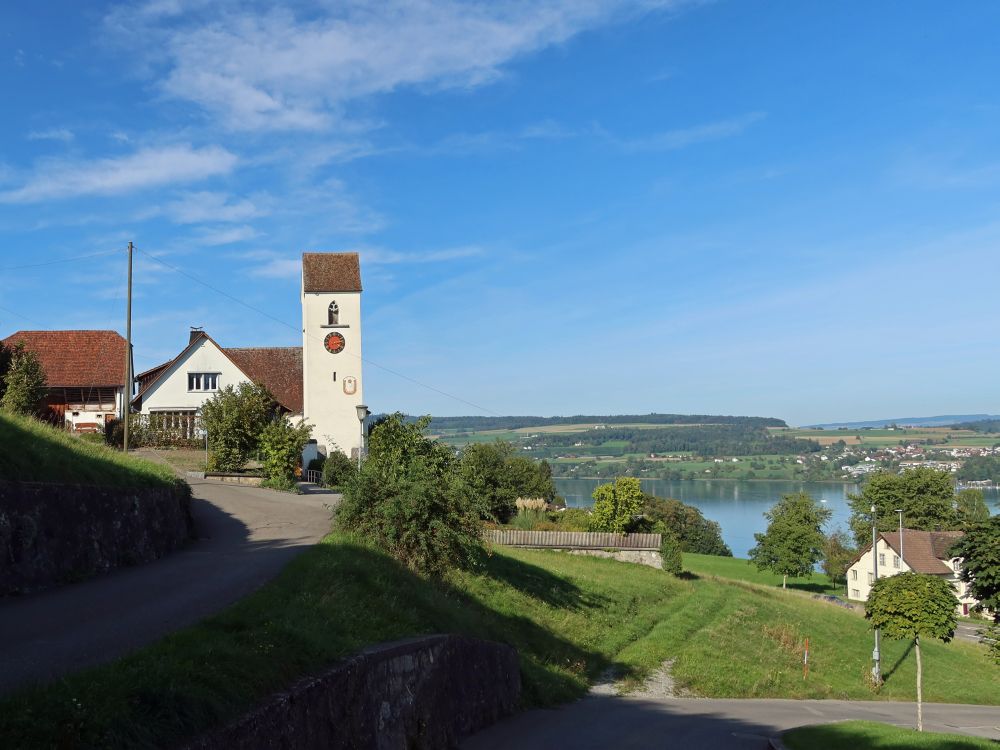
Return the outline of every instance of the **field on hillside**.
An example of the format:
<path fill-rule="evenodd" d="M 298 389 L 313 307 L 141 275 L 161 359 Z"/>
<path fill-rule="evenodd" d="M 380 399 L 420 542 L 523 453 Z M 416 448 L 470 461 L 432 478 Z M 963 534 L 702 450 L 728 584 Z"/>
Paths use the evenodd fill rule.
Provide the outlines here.
<path fill-rule="evenodd" d="M 179 481 L 168 467 L 123 454 L 100 444 L 88 442 L 80 437 L 56 428 L 32 418 L 0 413 L 0 479 L 30 481 L 128 486 L 161 486 L 174 484 Z"/>
<path fill-rule="evenodd" d="M 525 706 L 551 705 L 581 696 L 592 681 L 611 667 L 626 687 L 637 685 L 670 658 L 673 676 L 681 689 L 703 696 L 912 700 L 915 662 L 906 643 L 884 642 L 887 682 L 877 697 L 865 687 L 863 677 L 869 666 L 871 635 L 864 620 L 855 613 L 813 599 L 801 593 L 693 574 L 686 581 L 643 566 L 545 551 L 498 549 L 478 569 L 456 572 L 442 584 L 432 584 L 409 573 L 384 554 L 336 533 L 294 560 L 275 580 L 228 610 L 115 663 L 87 671 L 45 687 L 29 689 L 0 701 L 0 747 L 92 746 L 107 747 L 174 746 L 209 727 L 236 716 L 264 696 L 368 644 L 421 633 L 459 632 L 511 643 L 520 651 Z M 967 643 L 925 644 L 925 698 L 931 702 L 1000 703 L 1000 670 L 990 666 L 979 647 Z M 803 639 L 810 638 L 811 677 L 801 678 Z"/>
<path fill-rule="evenodd" d="M 902 441 L 909 443 L 921 443 L 931 440 L 941 444 L 936 447 L 987 447 L 1000 443 L 1000 434 L 986 435 L 970 430 L 958 430 L 942 427 L 926 428 L 911 428 L 849 430 L 841 429 L 827 429 L 769 428 L 772 433 L 794 437 L 815 440 L 825 446 L 843 440 L 848 446 L 857 445 L 876 448 L 897 445 Z"/>

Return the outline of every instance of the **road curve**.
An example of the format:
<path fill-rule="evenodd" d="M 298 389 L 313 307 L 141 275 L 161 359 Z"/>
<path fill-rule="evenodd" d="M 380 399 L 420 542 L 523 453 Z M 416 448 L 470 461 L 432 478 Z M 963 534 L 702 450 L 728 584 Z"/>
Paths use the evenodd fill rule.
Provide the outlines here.
<path fill-rule="evenodd" d="M 288 561 L 329 532 L 331 515 L 327 505 L 339 497 L 325 492 L 295 495 L 204 480 L 189 480 L 194 494 L 193 511 L 199 539 L 183 549 L 147 565 L 117 571 L 79 583 L 31 595 L 0 600 L 0 694 L 27 683 L 53 679 L 75 670 L 112 660 L 220 610 L 251 592 L 278 573 Z"/>
<path fill-rule="evenodd" d="M 768 738 L 785 730 L 804 725 L 851 719 L 862 719 L 913 727 L 916 719 L 916 704 L 878 701 L 707 699 L 679 698 L 655 699 L 592 695 L 582 700 L 553 710 L 532 710 L 516 716 L 475 735 L 462 744 L 462 750 L 499 750 L 509 748 L 521 750 L 551 750 L 556 747 L 583 750 L 678 748 L 686 750 L 714 750 L 718 749 L 763 750 L 769 747 Z M 924 704 L 924 726 L 926 731 L 960 733 L 1000 740 L 1000 707 L 939 704 Z"/>

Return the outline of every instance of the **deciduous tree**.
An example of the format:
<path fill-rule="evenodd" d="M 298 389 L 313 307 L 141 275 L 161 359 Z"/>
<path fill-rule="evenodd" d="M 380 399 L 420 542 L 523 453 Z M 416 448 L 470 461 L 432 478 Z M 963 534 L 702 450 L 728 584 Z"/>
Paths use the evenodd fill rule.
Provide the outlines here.
<path fill-rule="evenodd" d="M 301 421 L 295 426 L 283 417 L 278 417 L 265 426 L 260 435 L 260 455 L 266 485 L 278 489 L 294 489 L 295 470 L 301 460 L 302 452 L 311 434 L 311 427 Z"/>
<path fill-rule="evenodd" d="M 983 493 L 980 489 L 970 488 L 959 491 L 955 496 L 956 510 L 958 521 L 963 527 L 985 521 L 990 518 L 990 512 L 985 502 Z"/>
<path fill-rule="evenodd" d="M 202 411 L 202 422 L 208 432 L 210 451 L 209 469 L 216 471 L 237 471 L 243 468 L 250 457 L 256 454 L 263 430 L 277 415 L 276 403 L 272 395 L 262 384 L 243 382 L 236 386 L 228 385 L 203 404 Z"/>
<path fill-rule="evenodd" d="M 26 349 L 22 343 L 18 343 L 10 354 L 9 366 L 4 376 L 4 391 L 0 401 L 0 407 L 9 412 L 21 414 L 37 414 L 40 400 L 44 397 L 47 385 L 45 373 L 35 353 Z"/>
<path fill-rule="evenodd" d="M 956 624 L 956 609 L 958 602 L 951 585 L 941 577 L 913 572 L 906 572 L 877 580 L 873 585 L 867 600 L 865 614 L 874 629 L 880 629 L 884 636 L 896 640 L 910 640 L 914 642 L 917 666 L 917 728 L 922 732 L 922 666 L 920 640 L 922 636 L 937 638 L 947 643 L 953 637 Z"/>
<path fill-rule="evenodd" d="M 858 494 L 849 495 L 849 504 L 852 511 L 850 525 L 856 545 L 860 547 L 871 541 L 871 506 L 875 506 L 879 532 L 896 530 L 898 524 L 897 509 L 904 510 L 904 521 L 907 528 L 925 530 L 946 530 L 958 528 L 958 520 L 955 508 L 955 494 L 951 474 L 923 467 L 905 471 L 900 474 L 881 472 L 870 476 Z"/>
<path fill-rule="evenodd" d="M 995 623 L 1000 624 L 1000 516 L 994 516 L 988 520 L 970 526 L 962 537 L 951 549 L 951 555 L 963 558 L 961 574 L 961 579 L 969 584 L 971 593 L 979 601 L 978 610 L 988 609 L 992 611 Z"/>
<path fill-rule="evenodd" d="M 590 519 L 590 530 L 618 533 L 625 533 L 635 518 L 639 516 L 642 510 L 644 497 L 639 479 L 631 477 L 619 477 L 614 482 L 598 486 L 592 494 L 595 502 Z"/>
<path fill-rule="evenodd" d="M 806 493 L 785 494 L 765 515 L 769 523 L 765 533 L 754 535 L 757 544 L 750 551 L 749 556 L 759 570 L 770 570 L 783 576 L 783 588 L 787 588 L 787 576 L 802 577 L 811 575 L 815 565 L 822 557 L 822 549 L 825 539 L 822 529 L 823 524 L 829 519 L 831 513 Z"/>
<path fill-rule="evenodd" d="M 856 550 L 850 546 L 850 539 L 847 533 L 839 528 L 825 537 L 822 549 L 822 560 L 821 564 L 823 571 L 834 584 L 846 584 L 847 570 L 856 555 Z"/>

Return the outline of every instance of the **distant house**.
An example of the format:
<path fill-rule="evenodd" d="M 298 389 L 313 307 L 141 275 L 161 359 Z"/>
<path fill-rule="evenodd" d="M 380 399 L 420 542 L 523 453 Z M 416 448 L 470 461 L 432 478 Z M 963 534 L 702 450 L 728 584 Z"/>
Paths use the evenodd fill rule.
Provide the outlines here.
<path fill-rule="evenodd" d="M 903 528 L 901 546 L 899 531 L 881 533 L 878 538 L 875 552 L 878 556 L 878 577 L 883 578 L 909 571 L 941 576 L 951 584 L 959 600 L 958 610 L 960 614 L 968 615 L 971 608 L 979 602 L 970 595 L 968 585 L 960 580 L 961 559 L 949 556 L 949 550 L 964 534 L 960 531 L 924 531 Z M 866 601 L 874 580 L 874 561 L 871 545 L 867 545 L 847 570 L 848 599 Z"/>
<path fill-rule="evenodd" d="M 136 376 L 139 391 L 133 400 L 133 411 L 161 417 L 164 425 L 192 434 L 194 427 L 194 418 L 205 402 L 226 386 L 255 381 L 267 387 L 282 409 L 293 418 L 301 417 L 303 408 L 303 376 L 302 351 L 300 347 L 261 347 L 223 348 L 204 331 L 192 330 L 186 347 L 174 358 Z"/>
<path fill-rule="evenodd" d="M 108 330 L 58 330 L 54 331 L 19 331 L 2 340 L 5 345 L 12 346 L 22 343 L 26 349 L 35 353 L 46 375 L 48 390 L 40 406 L 46 419 L 56 425 L 82 432 L 97 432 L 103 430 L 104 424 L 121 414 L 126 396 L 124 384 L 126 341 L 117 332 Z"/>

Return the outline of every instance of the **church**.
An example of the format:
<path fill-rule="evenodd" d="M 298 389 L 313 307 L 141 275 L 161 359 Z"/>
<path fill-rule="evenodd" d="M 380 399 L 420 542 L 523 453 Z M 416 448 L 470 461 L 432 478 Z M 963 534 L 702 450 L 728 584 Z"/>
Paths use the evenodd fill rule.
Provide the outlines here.
<path fill-rule="evenodd" d="M 326 455 L 338 450 L 350 456 L 357 456 L 362 440 L 358 411 L 363 404 L 361 298 L 362 286 L 358 253 L 302 253 L 301 294 L 302 347 L 223 347 L 202 329 L 191 329 L 187 345 L 176 357 L 136 376 L 137 392 L 132 401 L 133 411 L 159 417 L 161 424 L 195 437 L 196 419 L 203 403 L 227 386 L 251 381 L 260 383 L 271 391 L 283 412 L 293 420 L 301 418 L 311 425 L 315 444 L 306 449 L 306 462 L 317 452 Z"/>

